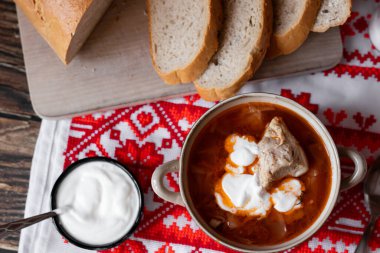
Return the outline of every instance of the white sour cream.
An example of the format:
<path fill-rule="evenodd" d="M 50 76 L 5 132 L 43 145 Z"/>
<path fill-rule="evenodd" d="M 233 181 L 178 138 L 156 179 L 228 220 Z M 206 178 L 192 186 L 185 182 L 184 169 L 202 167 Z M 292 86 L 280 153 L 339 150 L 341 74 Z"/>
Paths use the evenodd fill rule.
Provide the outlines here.
<path fill-rule="evenodd" d="M 230 154 L 230 158 L 233 163 L 239 166 L 247 166 L 253 163 L 259 153 L 258 145 L 254 142 L 251 142 L 244 138 L 237 136 L 232 140 L 236 142 L 235 143 L 233 147 L 234 151 Z"/>
<path fill-rule="evenodd" d="M 285 179 L 278 187 L 273 190 L 272 194 L 268 193 L 265 189 L 260 186 L 257 172 L 253 175 L 247 174 L 239 174 L 235 175 L 228 173 L 226 173 L 222 180 L 222 189 L 234 206 L 229 208 L 224 202 L 221 194 L 217 192 L 215 193 L 216 201 L 220 208 L 235 214 L 238 211 L 249 211 L 248 214 L 254 216 L 258 216 L 265 217 L 272 207 L 273 202 L 273 208 L 282 213 L 301 208 L 300 198 L 302 194 L 302 183 L 297 179 Z"/>
<path fill-rule="evenodd" d="M 227 171 L 229 171 L 234 174 L 243 174 L 245 170 L 242 166 L 236 167 L 229 165 L 231 164 L 226 164 L 226 167 L 225 167 Z"/>
<path fill-rule="evenodd" d="M 287 212 L 303 207 L 300 203 L 300 198 L 304 189 L 302 182 L 294 178 L 286 179 L 276 188 L 271 193 L 261 186 L 259 176 L 257 172 L 257 167 L 254 163 L 259 155 L 259 148 L 255 141 L 249 141 L 252 137 L 243 136 L 243 137 L 234 134 L 232 138 L 226 140 L 233 144 L 233 148 L 225 148 L 230 153 L 225 168 L 226 172 L 221 181 L 221 187 L 217 186 L 215 194 L 216 201 L 219 207 L 224 210 L 235 214 L 239 212 L 244 215 L 263 217 L 267 216 L 272 208 L 276 209 L 279 212 Z M 248 167 L 252 174 L 246 174 L 246 167 L 252 165 Z"/>
<path fill-rule="evenodd" d="M 301 205 L 300 201 L 300 197 L 302 194 L 302 185 L 300 181 L 296 179 L 289 179 L 291 180 L 286 180 L 282 183 L 276 188 L 274 190 L 271 195 L 274 206 L 275 209 L 280 212 L 288 212 L 292 210 L 293 209 L 297 209 L 303 206 Z"/>
<path fill-rule="evenodd" d="M 253 175 L 248 174 L 244 174 L 234 175 L 227 173 L 222 180 L 222 188 L 231 201 L 234 206 L 238 210 L 251 211 L 249 215 L 260 216 L 265 216 L 270 209 L 272 205 L 270 199 L 270 194 L 267 192 L 260 186 L 259 181 L 257 174 Z M 218 196 L 217 199 L 218 202 Z"/>
<path fill-rule="evenodd" d="M 107 162 L 93 161 L 81 165 L 73 170 L 62 182 L 58 190 L 57 197 L 57 207 L 68 210 L 59 216 L 62 225 L 71 236 L 84 243 L 91 245 L 102 245 L 112 243 L 122 238 L 131 229 L 139 215 L 140 204 L 141 206 L 138 190 L 130 177 L 121 169 L 117 166 Z"/>

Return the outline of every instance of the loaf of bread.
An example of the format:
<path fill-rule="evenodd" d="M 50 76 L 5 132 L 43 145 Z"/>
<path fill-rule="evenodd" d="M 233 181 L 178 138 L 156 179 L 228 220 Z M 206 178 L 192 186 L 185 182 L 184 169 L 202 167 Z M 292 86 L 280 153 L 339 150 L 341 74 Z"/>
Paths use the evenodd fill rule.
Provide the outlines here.
<path fill-rule="evenodd" d="M 15 0 L 17 5 L 27 17 L 33 25 L 59 57 L 63 63 L 68 64 L 79 50 L 112 1 L 113 0 L 50 0 L 46 1 L 38 0 Z"/>
<path fill-rule="evenodd" d="M 238 89 L 248 80 L 252 77 L 261 64 L 268 48 L 272 29 L 272 7 L 271 0 L 223 0 L 224 19 L 221 34 L 220 48 L 211 60 L 205 72 L 194 82 L 195 86 L 202 98 L 212 101 L 223 99 L 233 96 Z"/>
<path fill-rule="evenodd" d="M 326 32 L 329 28 L 337 26 L 342 25 L 346 22 L 349 17 L 351 13 L 352 4 L 352 0 L 322 0 L 322 4 L 320 9 L 315 23 L 311 30 L 314 32 Z"/>
<path fill-rule="evenodd" d="M 300 47 L 308 37 L 309 33 L 315 22 L 318 11 L 320 7 L 320 0 L 273 0 L 274 24 L 270 48 L 267 55 L 268 58 L 274 58 L 281 55 L 286 55 L 292 53 Z"/>
<path fill-rule="evenodd" d="M 166 83 L 170 84 L 185 83 L 192 82 L 204 72 L 208 65 L 209 61 L 218 48 L 218 32 L 221 21 L 221 0 L 170 0 L 166 1 L 158 0 L 147 0 L 147 8 L 149 20 L 150 46 L 150 51 L 154 68 L 158 74 Z"/>

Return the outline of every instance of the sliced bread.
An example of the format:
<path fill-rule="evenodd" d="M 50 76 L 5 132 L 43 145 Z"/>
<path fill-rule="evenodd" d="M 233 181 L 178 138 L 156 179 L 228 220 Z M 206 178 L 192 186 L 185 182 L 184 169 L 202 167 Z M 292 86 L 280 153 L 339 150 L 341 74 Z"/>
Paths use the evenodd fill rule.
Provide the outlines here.
<path fill-rule="evenodd" d="M 311 30 L 314 32 L 326 32 L 329 28 L 337 26 L 342 25 L 346 22 L 350 15 L 351 14 L 352 0 L 322 0 L 322 4 L 320 9 L 315 23 Z"/>
<path fill-rule="evenodd" d="M 224 19 L 221 32 L 220 47 L 218 51 L 211 60 L 207 69 L 194 83 L 199 94 L 206 100 L 213 101 L 227 98 L 233 96 L 238 89 L 248 80 L 252 77 L 261 64 L 266 53 L 270 39 L 272 27 L 272 9 L 271 0 L 223 0 Z"/>
<path fill-rule="evenodd" d="M 185 0 L 147 0 L 147 9 L 149 20 L 150 46 L 150 51 L 154 67 L 159 76 L 168 84 L 172 84 L 192 82 L 203 73 L 207 66 L 209 61 L 218 48 L 218 32 L 221 16 L 221 0 L 195 0 L 191 1 Z"/>
<path fill-rule="evenodd" d="M 35 28 L 47 42 L 63 63 L 68 64 L 80 49 L 113 0 L 67 0 L 63 1 L 41 0 L 13 0 L 28 18 Z"/>
<path fill-rule="evenodd" d="M 291 53 L 298 49 L 304 42 L 307 38 L 310 31 L 315 22 L 318 11 L 320 7 L 320 0 L 273 0 L 274 24 L 270 47 L 267 56 L 269 58 L 273 58 L 282 55 L 286 55 Z"/>

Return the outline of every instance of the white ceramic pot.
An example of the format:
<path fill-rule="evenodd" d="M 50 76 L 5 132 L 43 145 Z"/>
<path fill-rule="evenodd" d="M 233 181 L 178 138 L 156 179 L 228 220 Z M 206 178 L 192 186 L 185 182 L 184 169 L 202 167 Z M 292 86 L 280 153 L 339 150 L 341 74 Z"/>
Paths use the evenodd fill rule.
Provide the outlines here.
<path fill-rule="evenodd" d="M 364 177 L 366 173 L 366 161 L 357 151 L 347 148 L 339 148 L 339 152 L 333 140 L 325 127 L 315 115 L 297 103 L 289 99 L 277 95 L 265 93 L 248 93 L 228 99 L 214 106 L 201 117 L 193 126 L 184 143 L 179 161 L 171 161 L 157 168 L 153 174 L 151 182 L 153 189 L 157 195 L 166 200 L 175 204 L 185 206 L 195 221 L 202 230 L 212 238 L 218 242 L 228 247 L 241 252 L 276 252 L 288 249 L 304 241 L 314 234 L 324 223 L 333 209 L 340 191 L 348 189 L 358 184 Z M 197 136 L 203 128 L 209 121 L 222 112 L 238 105 L 251 102 L 261 102 L 279 105 L 288 109 L 295 113 L 307 121 L 319 135 L 323 141 L 329 156 L 331 164 L 332 176 L 332 181 L 331 188 L 327 202 L 323 210 L 320 215 L 312 225 L 300 235 L 286 242 L 274 245 L 266 246 L 245 245 L 225 238 L 220 235 L 202 219 L 200 215 L 194 206 L 189 193 L 189 187 L 191 187 L 187 179 L 187 173 L 190 151 Z M 164 177 L 168 172 L 179 171 L 179 176 L 180 192 L 177 193 L 167 190 L 163 184 Z M 340 166 L 339 155 L 348 157 L 352 159 L 355 165 L 355 170 L 351 176 L 341 180 L 341 170 Z"/>

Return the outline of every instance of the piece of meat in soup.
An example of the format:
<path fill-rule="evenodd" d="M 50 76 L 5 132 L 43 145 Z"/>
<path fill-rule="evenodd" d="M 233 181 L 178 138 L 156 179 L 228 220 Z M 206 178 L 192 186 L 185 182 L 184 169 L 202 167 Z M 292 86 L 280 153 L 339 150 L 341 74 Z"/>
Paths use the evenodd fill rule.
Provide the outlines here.
<path fill-rule="evenodd" d="M 259 143 L 259 159 L 258 170 L 260 182 L 261 185 L 266 188 L 273 182 L 288 176 L 299 177 L 308 171 L 308 164 L 306 156 L 302 148 L 296 139 L 289 130 L 281 117 L 274 117 L 269 124 L 266 129 L 263 137 Z"/>

